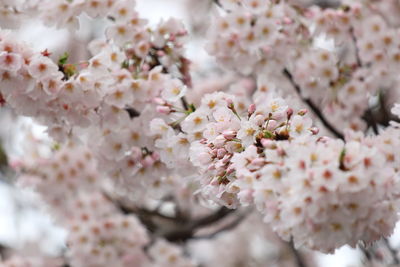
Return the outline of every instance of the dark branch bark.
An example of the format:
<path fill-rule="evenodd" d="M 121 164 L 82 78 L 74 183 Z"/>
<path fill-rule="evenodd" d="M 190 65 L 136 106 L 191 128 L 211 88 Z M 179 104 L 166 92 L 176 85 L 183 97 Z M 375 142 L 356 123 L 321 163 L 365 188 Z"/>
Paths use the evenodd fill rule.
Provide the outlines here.
<path fill-rule="evenodd" d="M 379 133 L 377 124 L 373 114 L 370 108 L 368 108 L 363 117 L 362 117 L 369 127 L 372 127 L 373 131 L 377 136 Z"/>
<path fill-rule="evenodd" d="M 288 244 L 289 247 L 293 255 L 296 266 L 301 267 L 306 267 L 307 265 L 304 261 L 302 256 L 300 252 L 294 247 L 293 241 L 290 241 Z"/>
<path fill-rule="evenodd" d="M 383 238 L 383 242 L 389 251 L 392 257 L 393 263 L 393 264 L 397 265 L 400 264 L 400 261 L 398 255 L 398 251 L 391 246 L 387 238 Z"/>
<path fill-rule="evenodd" d="M 357 45 L 357 39 L 354 33 L 354 29 L 352 28 L 350 29 L 350 33 L 354 46 L 356 59 L 356 63 L 358 67 L 362 67 L 362 62 L 359 55 L 359 51 Z"/>
<path fill-rule="evenodd" d="M 298 84 L 294 81 L 293 77 L 290 72 L 286 69 L 284 69 L 283 73 L 284 75 L 290 82 L 298 94 L 301 99 L 308 105 L 313 112 L 320 120 L 327 129 L 334 135 L 338 138 L 343 139 L 344 139 L 344 137 L 342 133 L 341 133 L 337 130 L 330 124 L 322 113 L 319 109 L 310 99 L 306 99 L 302 97 L 301 93 L 301 89 Z"/>
<path fill-rule="evenodd" d="M 247 216 L 247 212 L 239 215 L 238 215 L 236 219 L 219 229 L 212 233 L 204 235 L 195 236 L 192 238 L 197 239 L 210 239 L 215 237 L 219 234 L 223 232 L 231 230 L 238 226 L 246 217 Z"/>
<path fill-rule="evenodd" d="M 181 225 L 178 224 L 176 228 L 170 231 L 166 232 L 162 234 L 166 239 L 172 242 L 183 242 L 194 237 L 195 232 L 201 228 L 209 226 L 220 221 L 235 211 L 230 209 L 223 207 L 217 211 L 206 216 L 192 219 Z"/>
<path fill-rule="evenodd" d="M 117 201 L 106 195 L 109 199 L 113 201 L 118 208 L 125 214 L 135 214 L 146 228 L 152 233 L 157 236 L 161 236 L 166 239 L 172 242 L 183 242 L 194 237 L 195 232 L 201 228 L 209 226 L 222 220 L 236 211 L 223 207 L 212 213 L 203 217 L 197 218 L 190 218 L 183 215 L 171 217 L 163 214 L 155 210 L 148 210 L 144 208 L 129 207 L 120 202 Z"/>

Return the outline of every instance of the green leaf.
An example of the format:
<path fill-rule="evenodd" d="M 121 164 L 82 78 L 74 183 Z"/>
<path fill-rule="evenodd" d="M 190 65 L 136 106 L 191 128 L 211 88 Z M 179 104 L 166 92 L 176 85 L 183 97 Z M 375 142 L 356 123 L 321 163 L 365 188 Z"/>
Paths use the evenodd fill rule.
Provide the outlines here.
<path fill-rule="evenodd" d="M 70 55 L 66 52 L 62 55 L 61 55 L 58 61 L 58 65 L 65 65 L 67 63 L 69 56 Z"/>
<path fill-rule="evenodd" d="M 271 132 L 267 130 L 266 130 L 262 133 L 264 134 L 264 138 L 271 139 L 275 138 L 274 137 L 274 134 Z"/>

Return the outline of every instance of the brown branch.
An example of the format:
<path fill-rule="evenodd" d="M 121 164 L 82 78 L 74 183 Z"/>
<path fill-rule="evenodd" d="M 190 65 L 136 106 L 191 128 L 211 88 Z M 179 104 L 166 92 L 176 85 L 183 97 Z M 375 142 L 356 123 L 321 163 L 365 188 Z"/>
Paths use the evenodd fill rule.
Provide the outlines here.
<path fill-rule="evenodd" d="M 162 234 L 163 237 L 172 242 L 182 242 L 194 238 L 195 232 L 204 227 L 209 226 L 225 218 L 235 211 L 230 209 L 223 207 L 215 212 L 210 214 L 203 217 L 197 218 L 192 219 L 183 224 L 178 224 L 177 227 Z"/>
<path fill-rule="evenodd" d="M 354 33 L 354 29 L 353 26 L 350 30 L 350 34 L 354 45 L 356 60 L 356 63 L 358 67 L 362 67 L 362 62 L 359 55 L 359 51 L 357 45 L 357 39 Z"/>
<path fill-rule="evenodd" d="M 293 240 L 292 239 L 289 243 L 288 241 L 288 245 L 293 255 L 296 266 L 301 267 L 306 267 L 307 265 L 304 261 L 302 256 L 301 254 L 294 246 Z"/>
<path fill-rule="evenodd" d="M 383 242 L 389 251 L 392 257 L 393 263 L 393 264 L 397 265 L 400 264 L 400 261 L 398 255 L 398 251 L 391 246 L 387 238 L 383 238 Z"/>
<path fill-rule="evenodd" d="M 118 201 L 111 199 L 111 197 L 106 195 L 107 198 L 114 202 L 117 207 L 125 214 L 133 214 L 137 215 L 142 224 L 152 233 L 157 236 L 160 236 L 172 242 L 183 242 L 194 237 L 195 232 L 201 228 L 209 226 L 217 222 L 222 220 L 236 211 L 225 207 L 222 207 L 216 211 L 208 215 L 197 218 L 191 218 L 184 216 L 181 214 L 173 217 L 165 215 L 156 210 L 150 210 L 143 208 L 133 207 L 129 207 Z"/>
<path fill-rule="evenodd" d="M 212 233 L 204 235 L 195 236 L 192 238 L 197 239 L 209 239 L 213 238 L 219 234 L 233 229 L 239 225 L 246 217 L 248 213 L 249 212 L 245 212 L 237 216 L 237 218 L 231 222 L 217 230 Z"/>
<path fill-rule="evenodd" d="M 298 84 L 294 81 L 292 74 L 286 69 L 284 69 L 283 73 L 284 75 L 290 82 L 301 99 L 310 107 L 313 112 L 320 120 L 327 129 L 334 135 L 338 138 L 344 140 L 344 136 L 330 124 L 322 113 L 319 109 L 310 99 L 306 99 L 302 97 L 301 93 L 301 89 Z"/>
<path fill-rule="evenodd" d="M 373 131 L 377 136 L 379 133 L 378 127 L 374 116 L 370 108 L 368 108 L 362 117 L 362 119 L 366 122 L 369 127 L 372 127 Z"/>

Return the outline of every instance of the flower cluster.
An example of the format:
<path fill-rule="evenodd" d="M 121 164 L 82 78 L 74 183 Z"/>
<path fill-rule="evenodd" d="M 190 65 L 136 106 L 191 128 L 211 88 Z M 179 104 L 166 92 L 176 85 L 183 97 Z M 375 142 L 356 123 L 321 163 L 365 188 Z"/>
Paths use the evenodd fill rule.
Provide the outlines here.
<path fill-rule="evenodd" d="M 262 151 L 257 151 L 256 147 L 250 147 L 243 153 L 233 158 L 234 166 L 241 167 L 243 171 L 239 172 L 238 181 L 239 186 L 244 185 L 250 190 L 246 200 L 251 199 L 265 216 L 265 219 L 280 236 L 287 240 L 293 239 L 297 246 L 303 245 L 326 252 L 332 252 L 336 248 L 345 244 L 356 245 L 359 240 L 369 243 L 379 239 L 383 235 L 389 235 L 397 221 L 398 199 L 398 175 L 393 167 L 385 161 L 384 154 L 374 147 L 359 141 L 351 140 L 346 143 L 324 138 L 317 139 L 308 137 L 304 139 L 295 139 L 294 141 L 272 142 Z M 257 166 L 251 162 L 260 162 Z"/>
<path fill-rule="evenodd" d="M 43 196 L 59 221 L 69 230 L 67 257 L 72 266 L 194 266 L 193 262 L 185 258 L 181 249 L 161 239 L 150 244 L 150 232 L 157 236 L 157 229 L 146 230 L 142 222 L 156 225 L 154 221 L 121 212 L 112 198 L 121 197 L 135 207 L 143 206 L 150 199 L 158 203 L 168 198 L 190 209 L 196 196 L 232 209 L 244 206 L 256 206 L 272 229 L 287 241 L 293 240 L 296 245 L 329 252 L 345 244 L 356 245 L 359 240 L 370 243 L 390 234 L 396 222 L 399 208 L 399 123 L 393 122 L 383 131 L 375 120 L 373 110 L 387 111 L 383 99 L 387 95 L 397 96 L 387 101 L 398 101 L 398 68 L 400 60 L 399 30 L 395 20 L 385 20 L 382 14 L 395 2 L 368 1 L 364 4 L 346 1 L 338 8 L 307 7 L 296 1 L 218 0 L 209 32 L 208 52 L 226 69 L 233 70 L 241 74 L 215 83 L 221 90 L 207 89 L 191 93 L 193 103 L 187 101 L 185 94 L 193 86 L 189 69 L 190 62 L 184 55 L 187 32 L 178 20 L 169 19 L 152 28 L 135 10 L 135 0 L 39 0 L 25 8 L 26 14 L 35 14 L 48 25 L 77 27 L 79 14 L 85 13 L 92 18 L 106 17 L 109 21 L 104 40 L 94 40 L 88 45 L 93 57 L 79 64 L 70 63 L 66 53 L 54 62 L 49 51 L 36 52 L 26 44 L 17 41 L 11 32 L 0 29 L 0 106 L 9 105 L 17 114 L 33 117 L 48 127 L 48 134 L 57 141 L 53 157 L 21 166 L 20 184 L 35 187 Z M 339 138 L 346 132 L 344 140 L 321 136 L 312 119 L 313 114 Z M 176 203 L 174 217 L 158 214 L 161 219 L 188 222 L 192 211 L 182 215 Z M 364 130 L 367 124 L 376 131 L 377 136 L 365 136 L 360 132 L 350 132 L 343 129 Z M 3 1 L 0 10 L 18 11 L 7 1 Z M 301 107 L 300 100 L 309 105 L 312 113 Z M 390 115 L 378 119 L 389 125 Z M 396 104 L 392 114 L 399 115 L 400 107 Z"/>
<path fill-rule="evenodd" d="M 233 1 L 227 1 L 221 1 L 222 11 L 215 17 L 209 32 L 209 37 L 210 41 L 207 47 L 208 52 L 217 58 L 220 63 L 226 68 L 231 68 L 244 74 L 257 73 L 278 73 L 293 55 L 287 51 L 295 51 L 298 41 L 294 41 L 295 37 L 304 35 L 303 27 L 301 23 L 297 22 L 297 15 L 294 8 L 282 2 L 278 3 L 274 1 L 245 0 Z"/>
<path fill-rule="evenodd" d="M 199 167 L 203 186 L 202 191 L 209 197 L 229 207 L 236 207 L 238 203 L 237 196 L 245 198 L 246 189 L 241 190 L 236 186 L 237 172 L 241 172 L 245 166 L 235 165 L 234 158 L 247 148 L 256 145 L 261 148 L 274 140 L 290 140 L 299 136 L 316 134 L 318 131 L 312 127 L 310 118 L 306 117 L 306 110 L 299 110 L 296 114 L 287 105 L 283 99 L 269 95 L 269 98 L 263 99 L 264 104 L 258 106 L 251 104 L 247 112 L 240 114 L 236 110 L 233 96 L 219 92 L 205 96 L 199 108 L 188 116 L 182 123 L 182 129 L 189 134 L 193 134 L 199 131 L 203 131 L 203 137 L 199 140 L 192 143 L 190 149 L 190 159 L 195 166 Z M 256 160 L 255 165 L 263 163 Z"/>
<path fill-rule="evenodd" d="M 35 187 L 42 197 L 49 205 L 48 209 L 69 232 L 67 243 L 68 249 L 64 256 L 72 266 L 102 266 L 106 264 L 113 264 L 117 266 L 160 266 L 168 262 L 173 266 L 195 266 L 190 260 L 186 259 L 179 248 L 162 239 L 157 239 L 156 243 L 150 244 L 148 232 L 134 214 L 122 214 L 120 210 L 105 193 L 107 184 L 100 182 L 107 180 L 98 173 L 95 160 L 87 148 L 70 143 L 53 153 L 52 157 L 48 159 L 38 159 L 27 166 L 22 162 L 19 167 L 24 174 L 18 178 L 19 187 Z M 62 266 L 63 259 L 48 259 L 44 257 L 13 257 L 4 262 L 5 266 L 24 266 L 28 264 L 35 266 Z M 149 246 L 149 252 L 145 252 L 145 246 Z"/>

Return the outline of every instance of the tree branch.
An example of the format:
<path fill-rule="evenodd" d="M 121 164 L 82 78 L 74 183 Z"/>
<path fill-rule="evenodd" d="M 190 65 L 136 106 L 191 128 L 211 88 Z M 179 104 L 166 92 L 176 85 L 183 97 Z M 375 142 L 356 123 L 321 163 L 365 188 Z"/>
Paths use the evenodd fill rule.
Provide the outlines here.
<path fill-rule="evenodd" d="M 209 239 L 213 238 L 219 234 L 223 232 L 228 231 L 233 229 L 241 223 L 246 217 L 248 213 L 249 212 L 245 212 L 237 216 L 237 218 L 223 227 L 217 230 L 212 233 L 204 235 L 194 236 L 193 239 Z"/>
<path fill-rule="evenodd" d="M 330 124 L 322 113 L 319 109 L 310 99 L 306 99 L 302 97 L 301 93 L 301 89 L 298 84 L 296 84 L 291 73 L 285 68 L 283 72 L 284 76 L 287 77 L 287 78 L 295 89 L 301 99 L 310 107 L 313 112 L 320 120 L 327 129 L 334 135 L 338 138 L 343 139 L 344 139 L 344 137 L 342 133 L 341 133 L 337 130 Z"/>
<path fill-rule="evenodd" d="M 172 242 L 183 242 L 194 237 L 195 232 L 201 228 L 211 225 L 225 218 L 229 215 L 234 213 L 236 211 L 225 207 L 222 207 L 216 211 L 208 215 L 198 218 L 189 218 L 185 216 L 175 216 L 173 217 L 165 215 L 155 210 L 150 210 L 143 208 L 133 207 L 129 207 L 117 200 L 114 200 L 105 194 L 107 198 L 114 202 L 117 207 L 125 214 L 136 214 L 144 226 L 151 232 L 156 235 L 161 236 Z"/>
<path fill-rule="evenodd" d="M 391 246 L 388 239 L 387 238 L 383 238 L 383 242 L 388 249 L 392 257 L 393 263 L 393 264 L 397 265 L 400 264 L 400 261 L 398 255 L 398 251 Z"/>
<path fill-rule="evenodd" d="M 308 265 L 304 262 L 303 258 L 300 253 L 294 246 L 293 240 L 292 239 L 289 243 L 288 241 L 288 245 L 293 255 L 294 259 L 296 263 L 296 266 L 301 267 L 305 267 Z"/>

